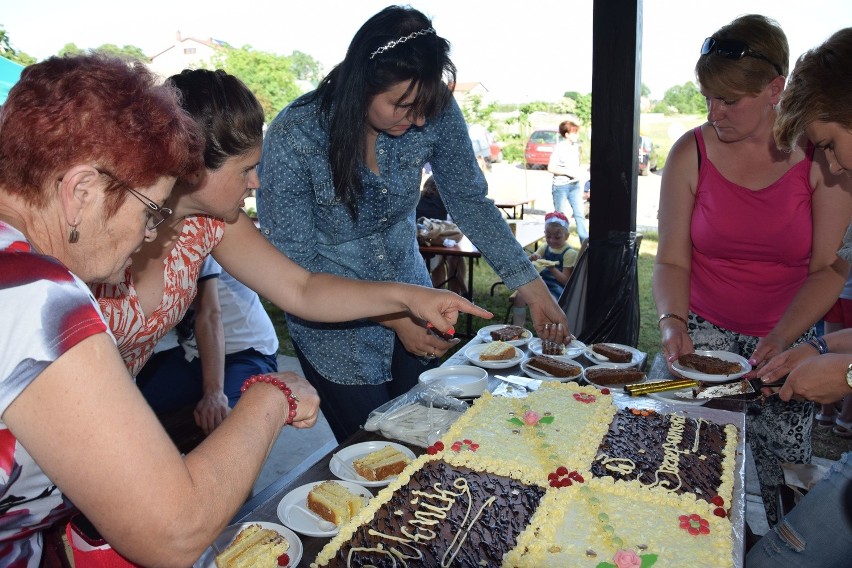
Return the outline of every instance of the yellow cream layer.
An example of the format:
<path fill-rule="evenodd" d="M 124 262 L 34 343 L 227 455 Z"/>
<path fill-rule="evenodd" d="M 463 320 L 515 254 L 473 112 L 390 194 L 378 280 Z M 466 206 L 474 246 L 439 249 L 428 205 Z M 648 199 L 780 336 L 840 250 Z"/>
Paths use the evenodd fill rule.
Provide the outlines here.
<path fill-rule="evenodd" d="M 601 564 L 633 566 L 650 560 L 649 555 L 656 556 L 653 567 L 730 568 L 733 556 L 732 527 L 728 519 L 713 515 L 714 506 L 689 494 L 679 495 L 642 485 L 637 482 L 615 482 L 610 478 L 599 478 L 565 488 L 549 490 L 542 500 L 527 529 L 519 537 L 517 547 L 506 555 L 504 566 L 520 568 L 538 568 L 545 566 L 597 567 Z M 706 524 L 707 530 L 694 535 L 682 527 L 684 515 L 689 517 L 688 526 L 697 528 Z"/>
<path fill-rule="evenodd" d="M 463 414 L 443 437 L 445 461 L 454 465 L 499 474 L 533 484 L 548 485 L 547 476 L 561 466 L 586 473 L 616 410 L 609 395 L 604 395 L 594 387 L 582 387 L 572 383 L 544 382 L 538 390 L 523 398 L 492 397 L 489 393 L 484 393 L 467 412 Z M 454 451 L 453 444 L 462 446 Z"/>

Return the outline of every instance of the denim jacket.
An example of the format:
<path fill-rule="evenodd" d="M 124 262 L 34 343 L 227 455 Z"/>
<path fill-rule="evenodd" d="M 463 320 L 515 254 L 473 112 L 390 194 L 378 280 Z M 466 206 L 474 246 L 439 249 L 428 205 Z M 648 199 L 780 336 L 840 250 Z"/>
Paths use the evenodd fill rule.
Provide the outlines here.
<path fill-rule="evenodd" d="M 491 199 L 487 198 L 487 183 L 475 160 L 466 124 L 456 102 L 421 128 L 413 127 L 397 138 L 380 133 L 375 146 L 380 176 L 362 164 L 361 175 L 364 193 L 358 204 L 358 219 L 353 221 L 346 206 L 336 198 L 328 159 L 329 135 L 318 111 L 317 100 L 303 106 L 288 105 L 271 123 L 264 139 L 257 204 L 261 229 L 276 247 L 310 272 L 324 272 L 357 279 L 401 282 L 432 286 L 416 240 L 416 209 L 423 166 L 430 162 L 439 191 L 450 215 L 509 287 L 516 288 L 539 277 Z M 287 314 L 290 335 L 317 371 L 329 380 L 342 384 L 378 384 L 391 380 L 390 368 L 394 342 L 394 331 L 368 320 L 331 324 L 311 322 Z M 340 297 L 342 303 L 352 299 Z"/>

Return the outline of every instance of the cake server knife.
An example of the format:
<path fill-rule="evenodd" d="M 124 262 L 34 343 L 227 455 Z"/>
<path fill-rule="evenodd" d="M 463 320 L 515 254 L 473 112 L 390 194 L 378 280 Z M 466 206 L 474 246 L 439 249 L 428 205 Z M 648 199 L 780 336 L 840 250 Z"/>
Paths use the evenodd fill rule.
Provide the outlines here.
<path fill-rule="evenodd" d="M 534 391 L 538 389 L 542 382 L 541 380 L 531 379 L 530 378 L 512 375 L 507 376 L 495 375 L 496 378 L 517 386 L 522 386 L 531 391 Z"/>

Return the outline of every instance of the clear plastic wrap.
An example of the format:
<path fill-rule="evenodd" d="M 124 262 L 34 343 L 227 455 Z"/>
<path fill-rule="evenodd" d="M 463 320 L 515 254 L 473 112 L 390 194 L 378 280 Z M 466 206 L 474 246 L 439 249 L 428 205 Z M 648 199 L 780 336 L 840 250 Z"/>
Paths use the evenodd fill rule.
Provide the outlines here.
<path fill-rule="evenodd" d="M 421 447 L 427 447 L 439 439 L 468 407 L 464 401 L 454 397 L 452 389 L 446 387 L 441 384 L 429 383 L 421 383 L 406 393 L 388 402 L 371 412 L 364 427 L 368 431 L 379 431 L 384 437 L 397 440 Z"/>

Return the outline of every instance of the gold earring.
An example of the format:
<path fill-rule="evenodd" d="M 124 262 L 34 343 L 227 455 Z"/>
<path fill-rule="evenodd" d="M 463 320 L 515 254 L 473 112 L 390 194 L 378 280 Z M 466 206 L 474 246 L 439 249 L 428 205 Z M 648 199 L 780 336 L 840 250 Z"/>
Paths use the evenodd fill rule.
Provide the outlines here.
<path fill-rule="evenodd" d="M 72 226 L 68 242 L 72 244 L 77 243 L 79 238 L 79 233 L 76 226 Z"/>

